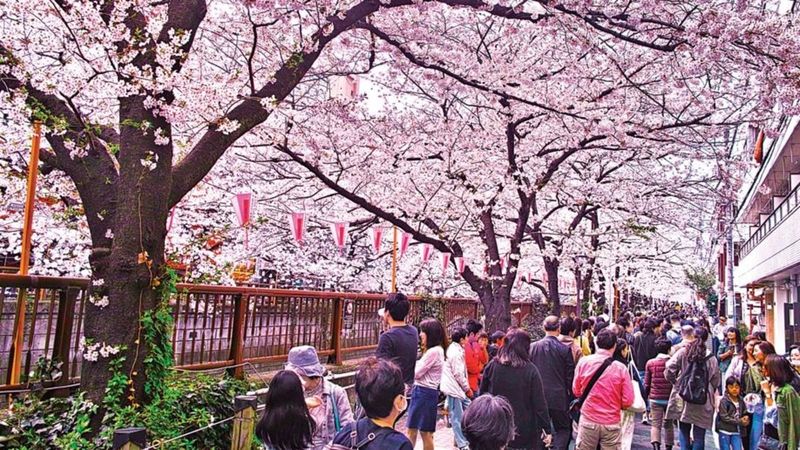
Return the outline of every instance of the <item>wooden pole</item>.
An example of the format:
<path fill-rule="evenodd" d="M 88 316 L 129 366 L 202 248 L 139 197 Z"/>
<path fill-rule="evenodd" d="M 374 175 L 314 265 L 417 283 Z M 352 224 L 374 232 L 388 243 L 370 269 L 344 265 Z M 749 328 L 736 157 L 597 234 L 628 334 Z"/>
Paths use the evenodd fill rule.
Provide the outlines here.
<path fill-rule="evenodd" d="M 392 263 L 392 267 L 391 292 L 397 292 L 396 280 L 397 278 L 397 265 L 398 235 L 398 231 L 397 226 L 393 226 L 393 240 Z"/>
<path fill-rule="evenodd" d="M 33 132 L 31 148 L 31 152 L 28 170 L 26 197 L 22 235 L 22 244 L 19 274 L 24 275 L 28 274 L 30 256 L 33 214 L 35 205 L 36 191 L 36 187 L 38 172 L 39 155 L 41 136 L 41 121 L 35 121 L 33 125 Z"/>
<path fill-rule="evenodd" d="M 240 395 L 235 397 L 234 406 L 235 416 L 232 431 L 231 446 L 231 450 L 248 450 L 252 448 L 253 437 L 256 418 L 257 396 Z"/>
<path fill-rule="evenodd" d="M 143 428 L 126 428 L 124 429 L 119 429 L 114 431 L 112 446 L 112 450 L 140 450 L 146 448 L 146 430 Z"/>
<path fill-rule="evenodd" d="M 33 125 L 33 132 L 27 182 L 26 198 L 23 221 L 21 254 L 19 275 L 28 275 L 30 255 L 33 214 L 35 203 L 41 133 L 41 121 L 35 121 Z M 10 356 L 10 362 L 7 380 L 9 384 L 19 384 L 21 375 L 22 351 L 24 336 L 27 294 L 27 289 L 19 289 L 15 314 L 15 323 Z"/>

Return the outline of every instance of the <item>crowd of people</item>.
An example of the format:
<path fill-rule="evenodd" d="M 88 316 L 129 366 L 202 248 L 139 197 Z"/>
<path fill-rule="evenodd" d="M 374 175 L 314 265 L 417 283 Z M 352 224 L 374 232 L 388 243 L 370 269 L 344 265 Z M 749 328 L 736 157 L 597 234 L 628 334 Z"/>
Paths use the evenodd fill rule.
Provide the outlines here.
<path fill-rule="evenodd" d="M 419 438 L 425 450 L 433 450 L 437 424 L 443 415 L 453 431 L 454 448 L 477 450 L 524 449 L 631 450 L 637 419 L 649 426 L 652 450 L 672 450 L 678 444 L 682 450 L 704 449 L 708 431 L 716 432 L 720 450 L 798 449 L 800 434 L 800 349 L 792 348 L 789 356 L 779 356 L 760 328 L 751 328 L 751 334 L 745 337 L 722 316 L 713 321 L 699 311 L 660 304 L 646 312 L 625 312 L 612 322 L 607 310 L 595 317 L 549 316 L 543 322 L 545 337 L 533 343 L 528 331 L 514 327 L 488 335 L 477 320 L 449 330 L 438 319 L 426 318 L 416 327 L 407 324 L 410 301 L 400 293 L 388 296 L 380 312 L 387 329 L 381 334 L 375 356 L 361 363 L 355 376 L 356 407 L 352 408 L 345 390 L 324 378 L 325 369 L 312 346 L 293 347 L 286 367 L 271 379 L 264 412 L 255 430 L 267 450 L 413 449 Z"/>

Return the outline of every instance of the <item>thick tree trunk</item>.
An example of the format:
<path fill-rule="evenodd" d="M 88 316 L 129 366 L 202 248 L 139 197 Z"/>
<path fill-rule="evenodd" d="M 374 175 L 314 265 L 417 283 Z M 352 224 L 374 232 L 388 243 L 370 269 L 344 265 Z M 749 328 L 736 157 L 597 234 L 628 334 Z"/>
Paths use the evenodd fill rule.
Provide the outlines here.
<path fill-rule="evenodd" d="M 498 292 L 494 292 L 490 289 L 486 289 L 479 293 L 479 297 L 484 308 L 485 316 L 485 331 L 490 334 L 495 331 L 506 331 L 511 325 L 510 293 L 510 289 L 502 289 Z"/>
<path fill-rule="evenodd" d="M 557 259 L 545 257 L 544 260 L 544 267 L 548 277 L 548 283 L 547 287 L 548 295 L 548 300 L 551 307 L 551 313 L 557 316 L 560 316 L 561 310 L 559 287 L 559 262 Z"/>
<path fill-rule="evenodd" d="M 98 213 L 99 222 L 92 226 L 93 248 L 91 259 L 92 273 L 92 285 L 85 318 L 85 337 L 87 341 L 81 372 L 81 387 L 92 401 L 99 402 L 104 398 L 109 379 L 113 376 L 111 364 L 115 359 L 125 358 L 120 371 L 127 377 L 128 387 L 121 400 L 125 403 L 140 403 L 146 400 L 144 389 L 147 374 L 142 361 L 149 355 L 141 325 L 142 315 L 157 304 L 155 288 L 162 273 L 171 176 L 172 154 L 171 144 L 156 146 L 154 133 L 157 129 L 162 136 L 170 137 L 170 127 L 163 118 L 153 116 L 152 112 L 143 107 L 143 97 L 120 98 L 120 150 L 118 154 L 120 169 L 116 185 L 107 188 L 116 190 L 116 202 L 110 210 L 103 210 Z M 92 205 L 94 198 L 83 198 L 84 204 Z M 120 349 L 116 354 L 108 354 L 108 349 Z M 103 297 L 107 297 L 107 305 L 103 306 Z"/>

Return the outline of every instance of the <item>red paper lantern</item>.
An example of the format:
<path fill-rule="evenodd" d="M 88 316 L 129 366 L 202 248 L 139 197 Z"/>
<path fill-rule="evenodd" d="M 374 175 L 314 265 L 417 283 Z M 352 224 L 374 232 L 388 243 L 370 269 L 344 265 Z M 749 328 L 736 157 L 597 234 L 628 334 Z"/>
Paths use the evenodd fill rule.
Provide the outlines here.
<path fill-rule="evenodd" d="M 250 223 L 251 215 L 251 207 L 252 197 L 250 193 L 240 193 L 235 195 L 233 203 L 237 215 L 237 219 L 240 227 L 245 227 L 245 232 L 244 243 L 246 249 L 248 246 L 248 231 L 246 227 Z"/>
<path fill-rule="evenodd" d="M 432 245 L 427 243 L 422 245 L 422 247 L 421 251 L 423 264 L 426 264 L 429 260 L 431 255 Z"/>
<path fill-rule="evenodd" d="M 331 228 L 336 246 L 338 247 L 340 251 L 343 251 L 346 242 L 348 223 L 344 222 L 336 222 L 331 224 Z"/>
<path fill-rule="evenodd" d="M 302 243 L 304 235 L 305 223 L 305 213 L 299 212 L 295 212 L 290 214 L 290 225 L 292 233 L 294 238 L 298 243 Z"/>
<path fill-rule="evenodd" d="M 384 231 L 383 227 L 377 226 L 371 228 L 373 250 L 375 254 L 379 254 L 381 248 L 382 238 Z"/>
<path fill-rule="evenodd" d="M 459 274 L 463 274 L 465 268 L 466 262 L 464 257 L 456 257 L 455 260 L 457 269 Z"/>
<path fill-rule="evenodd" d="M 402 258 L 406 252 L 409 246 L 411 238 L 411 234 L 406 232 L 402 232 L 400 240 L 400 249 L 399 247 L 400 258 Z"/>
<path fill-rule="evenodd" d="M 250 193 L 241 193 L 235 195 L 234 199 L 234 207 L 236 211 L 238 223 L 242 227 L 246 226 L 250 222 L 251 208 L 251 202 L 252 198 Z"/>

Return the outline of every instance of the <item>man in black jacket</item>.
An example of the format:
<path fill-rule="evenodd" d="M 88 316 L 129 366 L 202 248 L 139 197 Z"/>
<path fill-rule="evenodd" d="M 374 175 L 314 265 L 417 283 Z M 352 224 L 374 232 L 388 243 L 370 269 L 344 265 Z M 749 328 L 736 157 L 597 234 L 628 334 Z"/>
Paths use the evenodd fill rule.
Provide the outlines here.
<path fill-rule="evenodd" d="M 551 419 L 553 423 L 554 431 L 551 448 L 555 450 L 566 450 L 571 439 L 572 425 L 568 410 L 569 404 L 573 397 L 571 387 L 574 375 L 575 363 L 570 349 L 559 341 L 560 328 L 558 316 L 548 316 L 544 321 L 543 325 L 547 336 L 531 345 L 531 360 L 540 372 Z"/>

